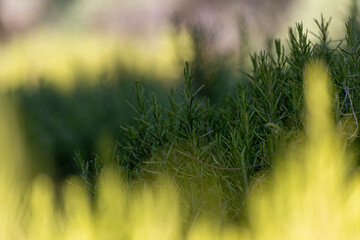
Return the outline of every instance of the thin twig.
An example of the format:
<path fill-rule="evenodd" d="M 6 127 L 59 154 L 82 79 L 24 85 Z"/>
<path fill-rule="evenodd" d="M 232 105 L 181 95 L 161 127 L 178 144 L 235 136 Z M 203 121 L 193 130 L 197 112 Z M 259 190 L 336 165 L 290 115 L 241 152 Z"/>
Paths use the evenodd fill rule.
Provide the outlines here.
<path fill-rule="evenodd" d="M 164 168 L 166 168 L 166 161 L 167 163 L 166 158 L 165 154 L 164 149 L 161 149 L 162 154 L 164 162 Z"/>
<path fill-rule="evenodd" d="M 349 98 L 350 103 L 350 107 L 351 107 L 353 115 L 355 120 L 356 126 L 356 128 L 353 134 L 349 137 L 346 139 L 350 139 L 353 138 L 356 134 L 358 130 L 359 125 L 358 122 L 355 112 L 354 108 L 353 107 L 352 101 L 349 91 L 348 87 L 345 87 L 346 96 L 350 97 Z"/>
<path fill-rule="evenodd" d="M 82 190 L 84 189 L 80 186 L 74 183 L 73 184 L 70 180 L 66 180 L 64 181 L 71 185 L 81 190 Z"/>
<path fill-rule="evenodd" d="M 204 204 L 204 201 L 199 208 L 192 223 L 190 230 L 190 232 L 192 232 L 196 222 L 198 218 Z"/>
<path fill-rule="evenodd" d="M 237 211 L 231 218 L 232 221 L 235 217 L 237 217 L 237 216 L 242 208 L 243 208 L 245 204 L 248 200 L 247 199 L 249 198 L 250 194 L 248 194 L 250 193 L 246 194 L 243 201 L 242 202 L 240 207 Z M 268 174 L 269 170 L 268 170 L 260 176 L 254 183 L 252 187 L 252 189 L 255 189 L 256 187 L 263 179 Z"/>
<path fill-rule="evenodd" d="M 242 168 L 232 168 L 218 167 L 204 162 L 189 154 L 188 153 L 188 157 L 192 158 L 193 159 L 199 163 L 205 166 L 215 169 L 219 170 L 234 171 L 240 171 L 244 169 Z M 265 166 L 267 164 L 263 163 L 265 164 L 261 164 L 250 166 L 244 167 L 247 169 L 249 169 L 257 167 Z"/>
<path fill-rule="evenodd" d="M 347 93 L 345 89 L 346 94 L 342 104 L 339 110 L 339 114 L 340 114 L 343 107 L 347 99 Z"/>

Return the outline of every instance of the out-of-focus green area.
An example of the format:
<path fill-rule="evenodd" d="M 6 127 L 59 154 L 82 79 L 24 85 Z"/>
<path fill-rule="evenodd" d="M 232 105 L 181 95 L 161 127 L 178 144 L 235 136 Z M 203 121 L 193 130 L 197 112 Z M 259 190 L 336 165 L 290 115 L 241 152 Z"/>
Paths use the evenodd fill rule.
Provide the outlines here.
<path fill-rule="evenodd" d="M 169 33 L 164 33 L 152 42 L 144 43 L 139 40 L 125 39 L 109 35 L 101 35 L 94 33 L 69 33 L 46 30 L 39 30 L 9 40 L 1 46 L 0 86 L 3 93 L 10 94 L 17 104 L 21 121 L 24 125 L 25 137 L 31 148 L 34 164 L 44 171 L 51 172 L 60 178 L 76 170 L 74 159 L 75 152 L 80 152 L 87 158 L 92 158 L 96 151 L 96 141 L 103 134 L 111 135 L 114 141 L 122 138 L 120 125 L 132 121 L 130 113 L 132 109 L 125 101 L 133 98 L 133 88 L 135 81 L 141 80 L 146 85 L 158 93 L 170 86 L 176 86 L 181 72 L 183 59 L 191 59 L 191 40 L 187 32 Z"/>
<path fill-rule="evenodd" d="M 126 33 L 119 34 L 82 27 L 80 22 L 69 22 L 64 25 L 63 21 L 54 21 L 50 15 L 50 22 L 45 19 L 44 22 L 19 32 L 14 32 L 4 26 L 0 33 L 2 42 L 0 46 L 0 88 L 2 93 L 11 95 L 18 108 L 20 121 L 23 125 L 25 139 L 30 148 L 34 170 L 51 173 L 55 178 L 61 178 L 68 174 L 76 172 L 77 168 L 73 159 L 77 151 L 90 160 L 96 153 L 97 140 L 103 135 L 111 136 L 114 147 L 116 141 L 122 138 L 122 131 L 120 126 L 126 122 L 131 122 L 131 108 L 125 100 L 132 101 L 134 81 L 141 81 L 151 89 L 159 94 L 163 89 L 176 86 L 180 79 L 184 61 L 193 59 L 191 35 L 184 29 L 163 28 L 153 36 L 149 36 L 145 39 L 130 35 Z M 62 16 L 74 19 L 69 14 L 72 10 L 72 6 L 62 15 L 56 11 L 69 6 L 61 4 L 53 10 Z M 4 21 L 3 25 L 10 24 Z"/>

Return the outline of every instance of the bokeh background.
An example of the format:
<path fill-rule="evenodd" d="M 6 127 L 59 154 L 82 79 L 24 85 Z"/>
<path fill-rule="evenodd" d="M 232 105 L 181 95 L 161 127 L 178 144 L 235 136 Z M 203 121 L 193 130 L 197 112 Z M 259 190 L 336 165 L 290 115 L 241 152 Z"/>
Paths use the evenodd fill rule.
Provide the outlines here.
<path fill-rule="evenodd" d="M 163 97 L 170 88 L 177 88 L 182 82 L 184 61 L 190 61 L 196 85 L 206 84 L 202 94 L 206 95 L 214 105 L 231 87 L 234 82 L 241 81 L 243 75 L 249 68 L 249 53 L 269 48 L 269 40 L 276 38 L 287 39 L 288 28 L 301 21 L 310 33 L 318 31 L 313 20 L 322 14 L 327 18 L 332 17 L 330 32 L 332 38 L 336 39 L 344 35 L 346 22 L 358 0 L 196 0 L 0 0 L 0 94 L 9 95 L 17 109 L 28 148 L 30 161 L 34 171 L 46 172 L 58 180 L 78 171 L 74 159 L 75 153 L 90 161 L 99 151 L 102 139 L 106 139 L 111 152 L 124 134 L 120 126 L 131 122 L 132 110 L 125 100 L 133 101 L 135 97 L 133 89 L 135 81 L 141 81 L 149 91 L 153 91 Z"/>

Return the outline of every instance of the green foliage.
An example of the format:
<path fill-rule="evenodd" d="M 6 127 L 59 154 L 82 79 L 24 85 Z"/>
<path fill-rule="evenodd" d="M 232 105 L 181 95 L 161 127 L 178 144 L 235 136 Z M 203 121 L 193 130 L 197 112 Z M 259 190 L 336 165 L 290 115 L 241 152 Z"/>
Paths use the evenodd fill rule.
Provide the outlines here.
<path fill-rule="evenodd" d="M 272 49 L 251 55 L 252 71 L 240 79 L 234 89 L 215 104 L 211 104 L 208 99 L 200 94 L 205 85 L 194 84 L 193 73 L 188 63 L 184 66 L 184 87 L 177 90 L 171 90 L 168 99 L 159 100 L 155 93 L 148 96 L 140 83 L 136 83 L 136 104 L 129 104 L 135 112 L 134 123 L 124 126 L 125 136 L 112 160 L 126 172 L 129 180 L 140 179 L 151 179 L 156 175 L 165 173 L 174 179 L 181 191 L 191 205 L 187 206 L 195 219 L 200 212 L 212 215 L 216 212 L 228 219 L 241 218 L 241 209 L 250 189 L 257 183 L 272 166 L 274 157 L 282 152 L 289 140 L 297 136 L 304 126 L 304 115 L 303 76 L 306 63 L 318 59 L 325 61 L 332 76 L 332 88 L 334 95 L 334 116 L 337 122 L 345 120 L 353 132 L 345 132 L 346 138 L 356 142 L 360 107 L 359 102 L 360 40 L 357 19 L 351 18 L 346 25 L 347 31 L 344 41 L 334 41 L 330 39 L 328 30 L 330 22 L 321 17 L 320 21 L 315 21 L 319 29 L 316 42 L 311 41 L 302 23 L 297 23 L 294 28 L 289 28 L 288 53 L 280 40 L 274 40 Z M 82 169 L 87 166 L 78 161 Z"/>

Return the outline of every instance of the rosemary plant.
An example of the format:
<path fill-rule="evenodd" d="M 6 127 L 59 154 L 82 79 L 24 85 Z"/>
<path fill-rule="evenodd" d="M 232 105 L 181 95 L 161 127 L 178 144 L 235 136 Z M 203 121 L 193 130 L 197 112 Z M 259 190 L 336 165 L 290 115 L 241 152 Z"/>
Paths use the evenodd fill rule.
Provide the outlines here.
<path fill-rule="evenodd" d="M 191 206 L 187 206 L 194 217 L 200 211 L 212 214 L 218 210 L 227 218 L 239 218 L 244 201 L 252 186 L 272 167 L 274 157 L 281 152 L 281 146 L 285 147 L 289 139 L 294 138 L 303 127 L 304 123 L 303 73 L 305 65 L 310 61 L 320 59 L 326 62 L 332 77 L 332 87 L 334 95 L 334 116 L 338 122 L 349 118 L 352 132 L 346 132 L 346 138 L 358 141 L 357 135 L 360 106 L 360 86 L 359 82 L 360 60 L 360 36 L 358 20 L 351 18 L 346 25 L 347 32 L 343 41 L 334 41 L 329 38 L 329 22 L 322 15 L 320 20 L 315 21 L 319 29 L 316 42 L 311 41 L 302 23 L 297 24 L 289 30 L 288 48 L 278 39 L 273 41 L 273 51 L 263 51 L 251 55 L 252 69 L 218 105 L 211 104 L 206 97 L 199 95 L 205 85 L 194 87 L 194 81 L 189 63 L 185 63 L 183 88 L 171 91 L 168 98 L 160 101 L 154 93 L 149 98 L 139 82 L 136 83 L 136 104 L 128 103 L 133 108 L 135 124 L 124 126 L 125 138 L 121 141 L 113 160 L 127 173 L 128 179 L 150 179 L 159 174 L 166 174 L 175 180 L 183 194 L 190 200 Z M 80 168 L 87 169 L 87 165 L 78 161 Z"/>

